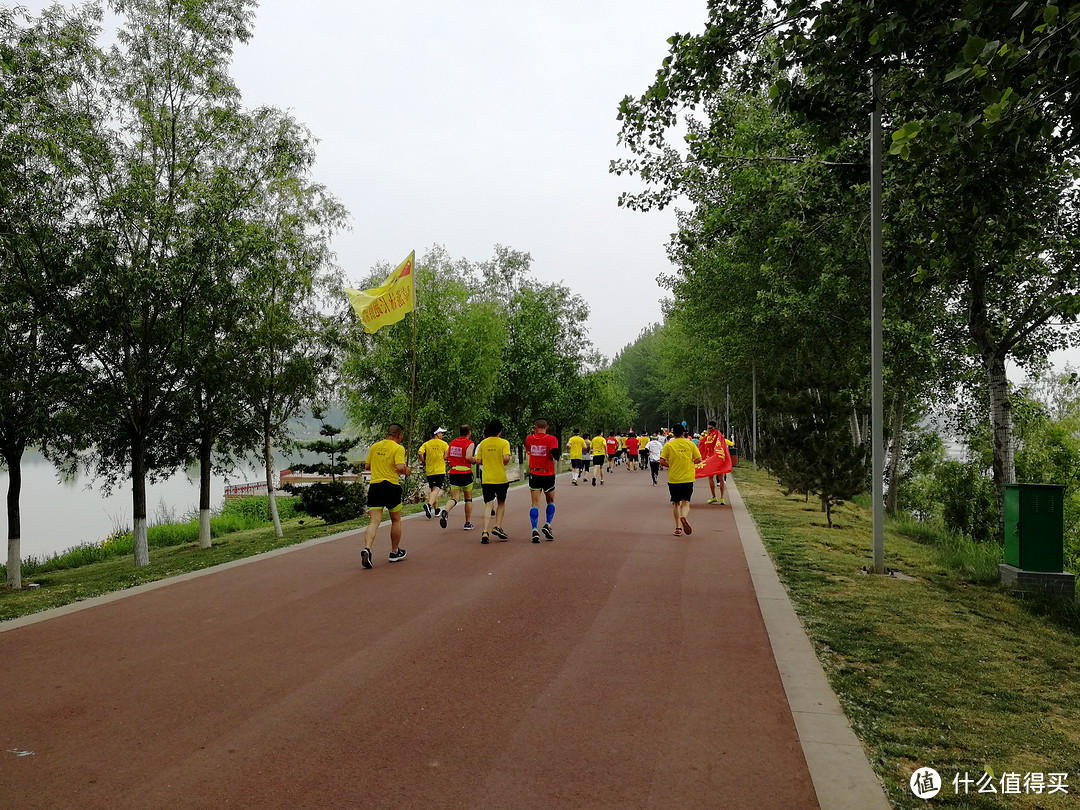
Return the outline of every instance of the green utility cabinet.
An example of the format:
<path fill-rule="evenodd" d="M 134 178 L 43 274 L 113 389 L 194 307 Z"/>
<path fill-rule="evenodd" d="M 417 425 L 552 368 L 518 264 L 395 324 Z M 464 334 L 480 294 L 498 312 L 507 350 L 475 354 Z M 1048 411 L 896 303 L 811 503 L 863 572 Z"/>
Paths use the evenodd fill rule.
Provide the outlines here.
<path fill-rule="evenodd" d="M 1056 484 L 1006 484 L 1004 496 L 1004 528 L 1005 538 L 1004 563 L 1025 571 L 1058 573 L 1063 571 L 1063 506 L 1064 486 Z"/>

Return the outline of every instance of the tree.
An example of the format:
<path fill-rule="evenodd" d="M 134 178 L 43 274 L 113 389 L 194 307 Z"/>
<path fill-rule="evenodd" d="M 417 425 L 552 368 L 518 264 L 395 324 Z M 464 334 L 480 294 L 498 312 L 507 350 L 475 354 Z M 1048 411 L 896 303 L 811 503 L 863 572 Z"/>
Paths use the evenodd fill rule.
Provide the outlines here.
<path fill-rule="evenodd" d="M 56 6 L 22 25 L 16 12 L 0 7 L 0 331 L 0 455 L 9 472 L 7 499 L 7 586 L 21 589 L 21 464 L 24 451 L 32 445 L 46 449 L 62 430 L 64 411 L 80 394 L 80 376 L 67 347 L 65 327 L 53 305 L 58 291 L 69 291 L 73 283 L 70 257 L 81 249 L 78 216 L 85 201 L 76 164 L 69 155 L 93 144 L 93 137 L 68 91 L 92 59 L 96 22 L 92 11 L 66 12 Z"/>
<path fill-rule="evenodd" d="M 414 431 L 405 438 L 410 455 L 417 425 L 433 427 L 442 422 L 452 429 L 461 424 L 481 424 L 489 415 L 504 357 L 506 322 L 497 299 L 486 293 L 475 267 L 466 260 L 453 260 L 442 246 L 434 246 L 421 256 L 414 269 L 416 281 L 416 310 L 406 319 L 369 335 L 354 323 L 342 371 L 346 409 L 350 419 L 360 428 L 381 436 L 387 424 L 396 420 Z M 381 284 L 390 271 L 382 266 L 368 279 L 367 288 Z M 416 377 L 414 397 L 412 390 L 413 318 L 415 322 Z M 410 420 L 410 405 L 416 404 Z"/>
<path fill-rule="evenodd" d="M 330 477 L 330 481 L 303 485 L 285 484 L 285 490 L 298 495 L 304 512 L 332 524 L 360 517 L 366 506 L 366 493 L 363 483 L 338 480 L 338 476 L 359 474 L 362 464 L 347 461 L 348 453 L 359 445 L 361 440 L 357 437 L 336 439 L 342 433 L 341 429 L 327 423 L 323 409 L 316 407 L 312 409 L 313 416 L 321 423 L 320 434 L 325 439 L 297 444 L 299 448 L 320 456 L 325 456 L 328 460 L 314 463 L 292 463 L 292 471 Z"/>
<path fill-rule="evenodd" d="M 1009 105 L 1006 90 L 985 97 L 953 69 L 952 54 L 974 65 L 1001 46 L 989 33 L 1023 32 L 1031 16 L 1016 4 L 971 3 L 958 12 L 952 6 L 922 2 L 902 9 L 847 0 L 813 5 L 796 0 L 778 6 L 747 0 L 713 3 L 705 32 L 698 36 L 677 35 L 653 85 L 641 97 L 624 99 L 622 141 L 643 157 L 615 169 L 639 170 L 661 186 L 651 201 L 663 205 L 698 176 L 696 163 L 663 146 L 678 109 L 706 107 L 729 90 L 753 92 L 766 82 L 776 107 L 792 115 L 818 152 L 865 140 L 866 113 L 871 105 L 867 75 L 879 71 L 887 126 L 893 130 L 893 153 L 912 160 L 889 162 L 886 181 L 931 216 L 934 226 L 928 233 L 910 233 L 926 255 L 913 280 L 937 306 L 934 331 L 943 342 L 963 334 L 966 356 L 976 358 L 983 368 L 996 449 L 994 468 L 998 490 L 1013 477 L 1011 423 L 1005 368 L 1007 357 L 1025 363 L 1068 338 L 1055 324 L 1074 321 L 1078 304 L 1072 166 L 1076 156 L 1056 134 L 1064 120 L 1061 107 L 1051 103 L 1022 111 Z M 709 156 L 708 149 L 697 150 L 697 132 L 690 130 L 690 157 Z M 770 36 L 775 39 L 768 52 L 760 47 Z M 997 119 L 1011 109 L 1007 126 Z M 807 152 L 786 157 L 803 162 Z"/>
<path fill-rule="evenodd" d="M 114 0 L 110 7 L 123 18 L 103 72 L 99 95 L 87 88 L 87 106 L 109 131 L 109 149 L 88 159 L 81 167 L 94 198 L 92 212 L 99 237 L 83 266 L 85 274 L 65 316 L 88 359 L 87 367 L 93 374 L 92 396 L 85 401 L 86 422 L 97 449 L 98 472 L 110 479 L 131 478 L 136 566 L 147 565 L 146 479 L 172 472 L 182 461 L 178 405 L 194 359 L 191 329 L 202 305 L 200 278 L 181 254 L 185 230 L 212 152 L 216 121 L 237 107 L 239 95 L 226 71 L 234 42 L 248 40 L 253 0 L 214 0 L 196 5 L 157 0 Z"/>
<path fill-rule="evenodd" d="M 562 284 L 542 284 L 529 280 L 516 289 L 507 303 L 508 335 L 500 378 L 493 406 L 495 412 L 503 415 L 506 428 L 504 436 L 522 452 L 524 439 L 531 432 L 533 420 L 557 412 L 561 400 L 582 371 L 589 345 L 581 317 L 587 316 L 588 308 L 584 300 Z"/>
<path fill-rule="evenodd" d="M 853 439 L 850 428 L 851 401 L 833 381 L 813 381 L 797 378 L 787 385 L 773 389 L 765 404 L 768 417 L 764 426 L 761 457 L 764 464 L 788 490 L 818 495 L 829 526 L 832 527 L 832 506 L 867 490 L 870 442 Z"/>
<path fill-rule="evenodd" d="M 193 204 L 179 254 L 199 283 L 202 303 L 189 328 L 192 339 L 192 357 L 182 403 L 191 431 L 186 447 L 187 456 L 197 458 L 200 468 L 200 547 L 209 547 L 210 485 L 214 453 L 228 463 L 258 447 L 266 469 L 268 435 L 271 445 L 305 400 L 316 396 L 320 376 L 331 367 L 332 319 L 321 315 L 320 291 L 340 286 L 329 268 L 329 238 L 345 215 L 339 203 L 309 177 L 315 158 L 312 135 L 289 115 L 272 108 L 261 108 L 250 113 L 237 111 L 220 117 L 213 166 L 193 194 Z M 291 375 L 278 373 L 276 355 L 297 352 Z M 276 500 L 269 482 L 271 517 L 276 514 Z M 285 304 L 263 308 L 265 300 Z"/>

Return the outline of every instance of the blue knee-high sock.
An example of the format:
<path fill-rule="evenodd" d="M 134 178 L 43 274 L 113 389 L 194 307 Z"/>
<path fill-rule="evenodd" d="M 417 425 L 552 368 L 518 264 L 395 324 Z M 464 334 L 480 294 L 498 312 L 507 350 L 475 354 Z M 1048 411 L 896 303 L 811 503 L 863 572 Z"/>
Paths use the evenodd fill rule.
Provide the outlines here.
<path fill-rule="evenodd" d="M 530 516 L 532 528 L 533 530 L 537 530 L 538 522 L 539 511 L 538 507 L 532 507 L 530 511 Z"/>
<path fill-rule="evenodd" d="M 546 523 L 551 525 L 555 512 L 555 503 L 548 503 L 546 510 Z"/>

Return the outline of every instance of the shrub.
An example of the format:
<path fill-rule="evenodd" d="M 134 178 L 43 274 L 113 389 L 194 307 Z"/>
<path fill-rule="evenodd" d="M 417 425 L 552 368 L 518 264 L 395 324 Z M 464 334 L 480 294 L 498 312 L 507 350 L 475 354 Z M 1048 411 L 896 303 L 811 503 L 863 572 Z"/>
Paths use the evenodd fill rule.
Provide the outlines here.
<path fill-rule="evenodd" d="M 366 507 L 366 489 L 361 482 L 349 483 L 338 480 L 302 486 L 285 485 L 288 492 L 295 493 L 299 500 L 303 511 L 311 516 L 323 519 L 327 523 L 337 523 L 357 518 L 363 515 Z"/>

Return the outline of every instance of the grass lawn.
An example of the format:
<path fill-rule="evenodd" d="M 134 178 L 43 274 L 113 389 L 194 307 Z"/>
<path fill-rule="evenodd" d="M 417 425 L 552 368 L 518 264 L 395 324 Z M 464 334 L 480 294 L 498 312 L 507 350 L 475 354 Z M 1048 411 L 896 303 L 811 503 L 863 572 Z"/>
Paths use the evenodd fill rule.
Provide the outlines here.
<path fill-rule="evenodd" d="M 974 548 L 964 555 L 953 546 L 936 546 L 912 524 L 886 522 L 885 565 L 914 578 L 914 582 L 862 573 L 872 562 L 870 509 L 846 503 L 833 515 L 836 527 L 830 530 L 817 503 L 796 495 L 785 496 L 765 472 L 738 467 L 735 480 L 843 707 L 896 808 L 1060 808 L 1080 806 L 1080 669 L 1077 651 L 1080 629 L 1076 604 L 1054 604 L 1048 600 L 1024 599 L 993 581 L 995 549 Z M 919 767 L 936 768 L 945 783 L 940 793 L 929 801 L 916 798 L 909 788 L 910 775 Z M 1041 793 L 1024 793 L 1027 774 L 1043 774 L 1048 787 Z M 1064 773 L 1069 792 L 1049 794 L 1050 773 Z M 957 794 L 952 777 L 972 778 L 968 795 Z M 992 783 L 998 793 L 979 793 L 979 780 Z M 1001 784 L 1005 774 L 1018 774 L 1016 795 L 1011 780 Z"/>
<path fill-rule="evenodd" d="M 86 565 L 24 577 L 23 590 L 15 591 L 0 588 L 0 621 L 72 603 L 103 594 L 209 567 L 336 533 L 356 530 L 368 525 L 367 518 L 330 525 L 309 517 L 282 521 L 284 538 L 275 538 L 272 526 L 243 530 L 215 538 L 211 549 L 200 549 L 196 543 L 150 549 L 150 565 L 134 568 L 130 554 Z M 421 510 L 417 504 L 404 507 L 405 515 Z M 40 587 L 28 588 L 30 583 L 35 583 Z"/>

